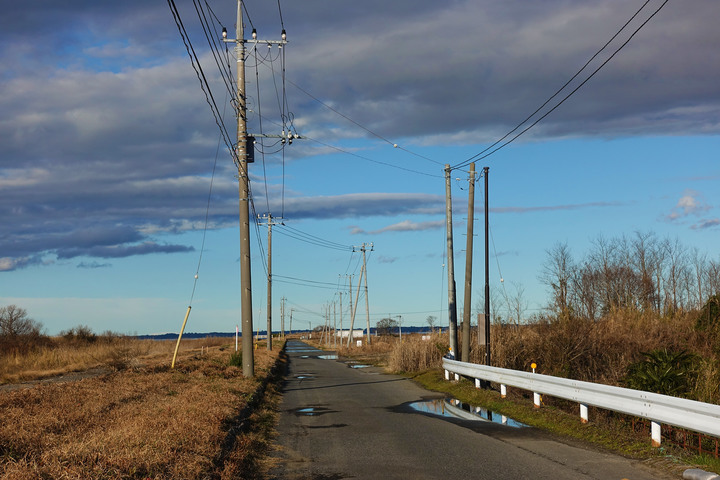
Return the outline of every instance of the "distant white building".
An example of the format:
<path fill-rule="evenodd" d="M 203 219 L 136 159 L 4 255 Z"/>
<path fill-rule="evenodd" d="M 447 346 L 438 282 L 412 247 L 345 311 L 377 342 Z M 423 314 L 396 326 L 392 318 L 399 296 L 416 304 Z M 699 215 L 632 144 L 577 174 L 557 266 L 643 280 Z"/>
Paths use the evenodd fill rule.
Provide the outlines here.
<path fill-rule="evenodd" d="M 347 330 L 336 330 L 336 336 L 340 338 L 347 338 L 349 335 L 350 331 L 349 329 Z M 361 329 L 354 329 L 352 334 L 353 338 L 362 338 L 365 332 Z"/>

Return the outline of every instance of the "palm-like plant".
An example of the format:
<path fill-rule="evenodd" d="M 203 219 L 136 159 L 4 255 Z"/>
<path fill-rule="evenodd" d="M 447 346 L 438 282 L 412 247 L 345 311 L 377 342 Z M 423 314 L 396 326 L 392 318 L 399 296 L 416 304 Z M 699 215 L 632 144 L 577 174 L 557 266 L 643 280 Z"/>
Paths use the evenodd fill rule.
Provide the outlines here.
<path fill-rule="evenodd" d="M 690 380 L 693 376 L 697 357 L 685 350 L 673 351 L 665 349 L 659 349 L 649 352 L 643 352 L 645 359 L 630 365 L 624 383 L 630 388 L 668 395 L 679 396 L 687 393 L 690 389 Z"/>

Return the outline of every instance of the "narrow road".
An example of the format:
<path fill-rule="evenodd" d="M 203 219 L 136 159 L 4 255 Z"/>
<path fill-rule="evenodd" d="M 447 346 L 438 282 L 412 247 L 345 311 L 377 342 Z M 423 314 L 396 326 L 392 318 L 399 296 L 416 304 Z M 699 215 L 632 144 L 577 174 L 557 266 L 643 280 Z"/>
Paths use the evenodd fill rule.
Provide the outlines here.
<path fill-rule="evenodd" d="M 282 401 L 276 456 L 280 464 L 272 470 L 272 478 L 288 480 L 303 479 L 328 480 L 351 479 L 525 479 L 580 480 L 584 479 L 641 480 L 677 479 L 677 477 L 651 470 L 639 462 L 559 442 L 539 430 L 527 427 L 519 428 L 478 420 L 453 419 L 420 411 L 412 407 L 415 402 L 440 397 L 401 377 L 383 374 L 376 367 L 356 368 L 351 364 L 323 357 L 327 354 L 298 341 L 289 341 L 287 349 L 290 360 Z"/>

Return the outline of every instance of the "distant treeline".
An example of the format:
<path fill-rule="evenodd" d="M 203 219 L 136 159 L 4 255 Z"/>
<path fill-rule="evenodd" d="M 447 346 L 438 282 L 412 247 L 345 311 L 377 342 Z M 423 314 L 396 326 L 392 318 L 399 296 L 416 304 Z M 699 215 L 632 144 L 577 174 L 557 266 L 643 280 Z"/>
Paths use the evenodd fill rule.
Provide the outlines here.
<path fill-rule="evenodd" d="M 218 337 L 222 338 L 235 336 L 235 332 L 192 332 L 183 334 L 183 338 L 193 339 L 197 339 L 209 337 Z M 177 339 L 178 333 L 165 333 L 163 334 L 137 335 L 134 338 L 143 339 L 160 340 Z M 430 327 L 402 326 L 403 333 L 430 333 Z M 265 329 L 252 334 L 265 337 L 267 333 Z M 306 329 L 304 330 L 293 330 L 292 334 L 311 332 Z M 371 327 L 370 334 L 374 336 L 377 335 L 377 329 Z M 322 328 L 315 328 L 312 332 L 318 332 Z M 273 331 L 273 335 L 279 335 L 280 331 Z M 363 329 L 363 334 L 366 334 L 367 329 Z M 435 332 L 442 330 L 436 327 Z"/>

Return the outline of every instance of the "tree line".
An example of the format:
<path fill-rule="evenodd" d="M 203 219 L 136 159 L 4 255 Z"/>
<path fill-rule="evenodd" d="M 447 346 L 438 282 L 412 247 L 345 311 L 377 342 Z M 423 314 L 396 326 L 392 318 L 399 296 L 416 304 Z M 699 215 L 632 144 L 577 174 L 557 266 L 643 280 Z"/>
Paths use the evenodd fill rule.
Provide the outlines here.
<path fill-rule="evenodd" d="M 692 310 L 700 310 L 709 298 L 720 293 L 720 259 L 712 259 L 698 249 L 685 247 L 678 239 L 660 238 L 654 233 L 635 232 L 633 236 L 624 236 L 608 239 L 601 235 L 594 239 L 589 250 L 584 257 L 575 259 L 567 243 L 559 242 L 546 251 L 547 257 L 538 279 L 550 289 L 549 309 L 558 316 L 578 316 L 595 320 L 615 309 L 630 309 L 670 317 Z"/>

